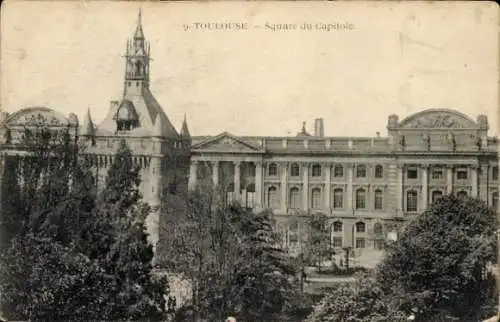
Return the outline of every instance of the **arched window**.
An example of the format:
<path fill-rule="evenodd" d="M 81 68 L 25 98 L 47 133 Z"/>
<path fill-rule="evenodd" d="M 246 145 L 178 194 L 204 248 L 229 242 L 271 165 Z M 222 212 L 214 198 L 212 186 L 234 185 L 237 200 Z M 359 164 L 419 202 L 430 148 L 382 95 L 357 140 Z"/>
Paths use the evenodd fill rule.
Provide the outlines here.
<path fill-rule="evenodd" d="M 383 227 L 381 223 L 375 223 L 374 226 L 374 234 L 379 237 L 382 236 L 383 236 Z"/>
<path fill-rule="evenodd" d="M 492 195 L 492 206 L 495 211 L 498 211 L 498 200 L 499 194 L 498 192 L 494 192 Z"/>
<path fill-rule="evenodd" d="M 277 176 L 278 172 L 277 164 L 273 163 L 271 163 L 268 168 L 268 175 L 271 176 Z"/>
<path fill-rule="evenodd" d="M 463 191 L 459 191 L 457 194 L 457 198 L 461 199 L 465 199 L 466 198 L 468 194 L 467 192 L 462 190 Z"/>
<path fill-rule="evenodd" d="M 142 70 L 142 65 L 140 61 L 137 61 L 135 64 L 135 71 L 136 75 L 141 75 L 142 73 L 141 68 Z"/>
<path fill-rule="evenodd" d="M 292 187 L 290 190 L 290 208 L 295 209 L 299 209 L 301 205 L 300 200 L 300 192 L 298 188 L 296 187 Z"/>
<path fill-rule="evenodd" d="M 321 166 L 318 164 L 314 164 L 312 168 L 312 176 L 315 177 L 320 177 L 321 175 Z"/>
<path fill-rule="evenodd" d="M 382 165 L 376 165 L 375 168 L 375 178 L 383 178 L 383 169 Z"/>
<path fill-rule="evenodd" d="M 336 209 L 342 209 L 343 207 L 343 202 L 344 198 L 343 191 L 341 188 L 336 188 L 335 190 L 334 188 L 334 193 L 333 208 Z"/>
<path fill-rule="evenodd" d="M 356 209 L 365 209 L 366 206 L 365 201 L 366 197 L 366 193 L 364 189 L 361 188 L 356 191 Z"/>
<path fill-rule="evenodd" d="M 314 188 L 312 189 L 311 208 L 313 209 L 317 209 L 321 208 L 321 189 L 319 188 Z"/>
<path fill-rule="evenodd" d="M 383 208 L 383 191 L 379 189 L 376 189 L 374 193 L 374 209 L 377 210 L 382 210 Z"/>
<path fill-rule="evenodd" d="M 342 178 L 344 175 L 343 170 L 344 170 L 342 165 L 335 165 L 334 168 L 334 177 L 338 178 Z"/>
<path fill-rule="evenodd" d="M 356 232 L 357 233 L 365 233 L 366 231 L 366 225 L 362 222 L 358 222 L 355 224 Z"/>
<path fill-rule="evenodd" d="M 432 203 L 433 203 L 439 199 L 443 196 L 443 192 L 439 190 L 435 190 L 434 192 L 433 190 L 431 197 Z"/>
<path fill-rule="evenodd" d="M 356 168 L 356 177 L 359 178 L 365 178 L 366 176 L 366 166 L 362 165 L 358 165 Z"/>
<path fill-rule="evenodd" d="M 343 226 L 342 222 L 338 221 L 337 221 L 333 223 L 333 232 L 342 232 L 343 228 Z"/>
<path fill-rule="evenodd" d="M 268 207 L 274 209 L 279 208 L 279 201 L 278 192 L 276 187 L 269 187 L 268 190 Z"/>
<path fill-rule="evenodd" d="M 406 211 L 409 212 L 416 212 L 418 209 L 418 195 L 417 191 L 413 190 L 409 190 L 408 192 L 407 190 L 406 207 Z"/>
<path fill-rule="evenodd" d="M 295 163 L 291 165 L 290 173 L 292 177 L 296 177 L 300 176 L 300 168 L 298 164 Z"/>

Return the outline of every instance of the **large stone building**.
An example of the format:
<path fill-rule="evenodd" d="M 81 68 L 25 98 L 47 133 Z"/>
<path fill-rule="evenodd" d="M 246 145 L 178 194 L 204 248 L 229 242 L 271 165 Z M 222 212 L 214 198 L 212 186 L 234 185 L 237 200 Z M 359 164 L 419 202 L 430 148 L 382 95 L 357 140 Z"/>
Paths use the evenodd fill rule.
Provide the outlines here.
<path fill-rule="evenodd" d="M 304 224 L 311 213 L 319 212 L 328 215 L 332 246 L 339 248 L 352 248 L 356 257 L 369 259 L 381 252 L 387 239 L 397 234 L 398 228 L 409 219 L 421 212 L 433 201 L 443 195 L 454 193 L 460 196 L 469 195 L 483 199 L 496 209 L 498 202 L 498 181 L 497 138 L 488 137 L 488 121 L 486 116 L 480 114 L 476 121 L 458 111 L 441 109 L 428 109 L 400 120 L 397 115 L 389 115 L 387 126 L 388 135 L 384 137 L 324 137 L 323 119 L 316 119 L 314 133 L 309 135 L 304 127 L 295 137 L 237 137 L 225 132 L 213 137 L 193 137 L 191 152 L 190 186 L 196 185 L 197 180 L 210 180 L 224 185 L 228 197 L 238 199 L 249 208 L 271 208 L 278 219 L 278 230 L 282 233 L 284 246 L 293 251 L 299 251 Z"/>
<path fill-rule="evenodd" d="M 89 112 L 85 116 L 83 124 L 79 124 L 77 116 L 71 113 L 67 118 L 54 110 L 44 107 L 34 107 L 22 109 L 10 115 L 5 112 L 0 113 L 0 160 L 5 160 L 10 155 L 22 153 L 23 148 L 20 144 L 20 137 L 24 132 L 25 127 L 30 127 L 40 121 L 47 122 L 53 129 L 65 128 L 68 124 L 79 137 L 79 142 L 92 165 L 95 173 L 97 188 L 102 187 L 110 164 L 121 140 L 125 140 L 133 152 L 135 163 L 141 167 L 141 182 L 140 187 L 144 200 L 152 206 L 153 212 L 148 218 L 148 229 L 152 242 L 156 245 L 159 238 L 159 217 L 161 201 L 166 195 L 187 191 L 187 177 L 189 169 L 190 137 L 185 119 L 179 134 L 151 92 L 150 87 L 150 45 L 145 39 L 140 14 L 139 19 L 132 39 L 127 41 L 125 59 L 125 75 L 123 81 L 123 95 L 117 100 L 112 100 L 105 118 L 98 124 L 94 123 Z"/>
<path fill-rule="evenodd" d="M 190 137 L 186 122 L 178 133 L 150 90 L 150 50 L 144 36 L 140 16 L 133 38 L 127 42 L 122 97 L 111 102 L 107 116 L 97 125 L 88 112 L 81 124 L 73 113 L 66 117 L 46 107 L 25 108 L 11 114 L 0 113 L 0 160 L 5 160 L 6 156 L 20 153 L 19 136 L 23 128 L 40 119 L 46 120 L 55 128 L 71 125 L 92 162 L 97 175 L 96 185 L 101 187 L 119 141 L 124 139 L 133 150 L 137 164 L 141 165 L 142 182 L 140 187 L 145 199 L 155 210 L 149 218 L 148 228 L 154 242 L 159 240 L 159 208 L 164 191 L 173 194 L 187 190 L 188 184 L 193 187 L 199 182 L 208 180 L 224 187 L 228 198 L 238 200 L 247 207 L 257 210 L 269 208 L 276 214 L 278 229 L 283 235 L 283 246 L 293 251 L 298 251 L 304 224 L 311 213 L 320 212 L 328 216 L 332 245 L 338 248 L 351 247 L 358 258 L 383 248 L 385 240 L 396 232 L 399 226 L 426 208 L 429 203 L 445 194 L 453 193 L 480 197 L 496 208 L 498 201 L 497 138 L 488 137 L 488 119 L 482 114 L 475 120 L 454 110 L 425 110 L 400 120 L 397 115 L 388 116 L 387 135 L 363 138 L 339 137 L 324 137 L 323 119 L 315 120 L 314 134 L 307 133 L 305 127 L 295 136 L 271 137 L 237 137 L 226 132 L 212 137 Z"/>

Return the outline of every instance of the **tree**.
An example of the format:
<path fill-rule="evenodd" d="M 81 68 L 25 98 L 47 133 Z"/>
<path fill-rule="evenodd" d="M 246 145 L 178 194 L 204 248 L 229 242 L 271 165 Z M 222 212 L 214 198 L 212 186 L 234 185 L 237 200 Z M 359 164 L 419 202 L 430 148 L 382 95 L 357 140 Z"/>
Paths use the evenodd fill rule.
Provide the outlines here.
<path fill-rule="evenodd" d="M 321 213 L 315 213 L 310 216 L 309 221 L 309 235 L 307 241 L 307 245 L 308 251 L 312 257 L 312 261 L 316 263 L 318 269 L 320 272 L 322 263 L 325 259 L 329 261 L 334 253 L 329 238 L 328 219 L 326 215 Z"/>
<path fill-rule="evenodd" d="M 144 221 L 148 207 L 140 201 L 140 195 L 137 191 L 138 173 L 132 165 L 130 151 L 123 144 L 117 154 L 116 161 L 111 168 L 107 186 L 98 201 L 93 186 L 93 177 L 77 146 L 67 131 L 55 133 L 50 128 L 42 127 L 25 131 L 25 146 L 30 154 L 12 168 L 19 169 L 17 178 L 18 188 L 12 192 L 7 213 L 1 213 L 9 218 L 16 218 L 15 233 L 6 239 L 0 255 L 3 264 L 0 268 L 0 300 L 5 314 L 12 320 L 136 320 L 161 318 L 164 308 L 165 280 L 155 278 L 151 272 L 152 247 L 147 242 Z"/>
<path fill-rule="evenodd" d="M 377 280 L 372 275 L 366 274 L 362 274 L 356 277 L 355 283 L 346 283 L 340 284 L 330 293 L 322 299 L 320 303 L 316 306 L 313 313 L 308 317 L 307 322 L 397 322 L 406 321 L 406 315 L 396 308 L 390 306 L 384 299 L 384 294 Z"/>
<path fill-rule="evenodd" d="M 273 246 L 276 244 L 274 233 L 272 215 L 266 212 L 255 214 L 242 208 L 237 202 L 231 202 L 226 198 L 227 194 L 222 185 L 214 189 L 209 183 L 208 186 L 200 185 L 188 195 L 185 213 L 166 217 L 164 226 L 166 239 L 163 263 L 169 271 L 180 273 L 192 282 L 193 290 L 193 298 L 188 309 L 181 309 L 182 314 L 192 311 L 192 320 L 197 321 L 203 318 L 212 321 L 221 320 L 227 315 L 236 315 L 249 320 L 264 321 L 281 316 L 291 307 L 295 292 L 290 280 L 294 272 L 287 255 Z"/>
<path fill-rule="evenodd" d="M 153 277 L 153 249 L 147 238 L 145 221 L 151 210 L 149 206 L 143 202 L 139 189 L 140 180 L 139 167 L 133 164 L 132 153 L 123 140 L 108 171 L 104 188 L 99 197 L 96 208 L 96 215 L 101 219 L 94 228 L 98 228 L 90 236 L 88 245 L 90 258 L 98 260 L 101 266 L 112 278 L 109 282 L 109 288 L 106 294 L 106 316 L 108 320 L 133 319 L 161 319 L 165 310 L 166 279 Z"/>
<path fill-rule="evenodd" d="M 495 286 L 494 279 L 487 271 L 487 265 L 496 260 L 496 231 L 497 223 L 495 213 L 481 200 L 470 198 L 462 198 L 452 195 L 441 198 L 427 210 L 408 224 L 397 241 L 391 248 L 378 270 L 377 279 L 381 282 L 383 291 L 399 306 L 406 311 L 416 310 L 417 320 L 428 321 L 437 314 L 449 316 L 462 321 L 477 321 L 484 312 L 483 308 L 493 296 Z"/>
<path fill-rule="evenodd" d="M 276 246 L 276 234 L 273 229 L 274 223 L 273 216 L 270 211 L 263 211 L 259 213 L 251 213 L 247 215 L 242 227 L 243 234 L 242 255 L 236 274 L 236 278 L 239 282 L 239 287 L 235 288 L 233 298 L 240 299 L 240 303 L 233 309 L 246 320 L 255 321 L 269 321 L 282 320 L 287 317 L 294 308 L 300 302 L 301 294 L 292 282 L 297 272 L 290 257 L 282 250 Z"/>

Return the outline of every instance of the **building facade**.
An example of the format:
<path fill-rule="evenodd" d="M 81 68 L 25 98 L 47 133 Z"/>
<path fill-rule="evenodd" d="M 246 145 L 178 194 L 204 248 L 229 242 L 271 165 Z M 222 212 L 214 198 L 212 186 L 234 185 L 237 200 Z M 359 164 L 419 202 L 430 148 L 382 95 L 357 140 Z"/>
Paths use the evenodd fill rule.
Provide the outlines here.
<path fill-rule="evenodd" d="M 92 166 L 95 176 L 95 184 L 97 188 L 102 188 L 110 165 L 121 141 L 125 141 L 134 154 L 134 162 L 141 167 L 141 178 L 140 189 L 144 200 L 150 204 L 153 210 L 146 221 L 150 238 L 154 245 L 158 243 L 160 232 L 160 213 L 164 212 L 160 208 L 164 199 L 187 190 L 187 179 L 189 168 L 191 140 L 185 119 L 179 134 L 149 88 L 150 74 L 150 47 L 144 36 L 140 13 L 133 39 L 127 41 L 125 59 L 125 75 L 123 81 L 123 95 L 117 100 L 112 100 L 105 118 L 98 124 L 94 123 L 88 110 L 82 123 L 79 123 L 78 118 L 72 113 L 67 117 L 49 108 L 43 107 L 35 107 L 25 108 L 11 114 L 4 112 L 0 113 L 0 159 L 4 164 L 9 157 L 23 153 L 20 136 L 24 133 L 25 128 L 44 122 L 55 130 L 70 126 L 74 135 L 78 135 L 79 143 Z"/>
<path fill-rule="evenodd" d="M 201 182 L 210 182 L 222 187 L 230 200 L 238 200 L 248 208 L 258 211 L 267 208 L 272 209 L 277 219 L 277 228 L 283 237 L 283 246 L 293 252 L 299 251 L 306 222 L 311 213 L 324 213 L 328 218 L 332 245 L 338 249 L 350 247 L 358 258 L 382 251 L 385 243 L 406 221 L 425 209 L 435 199 L 450 193 L 480 197 L 493 207 L 498 205 L 498 180 L 497 139 L 488 135 L 488 118 L 482 114 L 475 120 L 457 111 L 441 109 L 428 109 L 400 120 L 397 115 L 388 116 L 387 137 L 324 137 L 323 119 L 316 119 L 314 133 L 308 133 L 305 127 L 295 136 L 271 137 L 237 137 L 226 132 L 211 137 L 191 137 L 185 119 L 180 132 L 176 130 L 150 90 L 150 46 L 145 39 L 140 14 L 133 38 L 127 42 L 122 97 L 111 101 L 106 117 L 97 125 L 87 112 L 82 124 L 72 112 L 68 117 L 46 107 L 25 108 L 11 114 L 0 112 L 0 167 L 9 156 L 22 154 L 23 147 L 19 144 L 22 131 L 40 120 L 46 120 L 53 128 L 71 127 L 92 164 L 96 175 L 96 187 L 101 187 L 120 141 L 125 140 L 133 152 L 135 161 L 141 168 L 141 191 L 145 199 L 153 208 L 153 212 L 148 218 L 148 228 L 152 241 L 156 244 L 160 238 L 160 213 L 167 215 L 160 207 L 166 196 L 181 195 Z"/>
<path fill-rule="evenodd" d="M 400 120 L 397 115 L 389 115 L 387 126 L 388 135 L 362 138 L 342 137 L 324 137 L 323 119 L 316 119 L 314 133 L 308 134 L 305 127 L 294 137 L 238 137 L 225 133 L 212 137 L 192 137 L 190 183 L 193 187 L 198 181 L 210 180 L 224 187 L 229 199 L 237 199 L 249 208 L 262 209 L 272 209 L 277 218 L 278 228 L 283 237 L 283 246 L 294 252 L 300 251 L 302 234 L 308 217 L 311 213 L 322 213 L 328 215 L 331 243 L 337 249 L 349 247 L 360 260 L 364 257 L 369 261 L 371 257 L 380 255 L 387 239 L 392 238 L 406 221 L 424 210 L 431 202 L 444 195 L 454 193 L 458 195 L 479 197 L 496 209 L 498 202 L 498 179 L 497 138 L 488 137 L 488 118 L 481 114 L 475 120 L 457 111 L 442 109 L 428 109 Z"/>

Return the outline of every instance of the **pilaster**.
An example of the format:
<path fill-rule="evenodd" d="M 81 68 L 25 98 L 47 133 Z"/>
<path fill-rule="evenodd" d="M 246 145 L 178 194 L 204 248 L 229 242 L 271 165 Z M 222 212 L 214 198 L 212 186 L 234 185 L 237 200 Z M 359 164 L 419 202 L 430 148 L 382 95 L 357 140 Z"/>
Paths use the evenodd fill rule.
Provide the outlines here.
<path fill-rule="evenodd" d="M 403 173 L 404 169 L 405 168 L 403 164 L 400 164 L 396 165 L 396 172 L 397 170 L 396 177 L 396 215 L 399 216 L 403 216 L 404 214 L 403 199 L 403 191 L 404 177 Z"/>
<path fill-rule="evenodd" d="M 470 167 L 471 177 L 471 183 L 472 187 L 471 196 L 474 198 L 478 197 L 478 167 L 477 165 L 473 165 Z"/>
<path fill-rule="evenodd" d="M 287 207 L 288 185 L 288 164 L 286 163 L 282 163 L 280 164 L 281 176 L 281 207 L 284 211 L 285 210 L 289 207 Z"/>
<path fill-rule="evenodd" d="M 454 166 L 452 165 L 447 165 L 446 169 L 447 187 L 447 192 L 445 192 L 449 195 L 453 193 L 454 175 Z"/>
<path fill-rule="evenodd" d="M 326 209 L 327 213 L 331 213 L 330 209 L 332 208 L 331 199 L 331 171 L 332 165 L 330 164 L 324 164 L 323 166 L 325 170 L 325 175 L 324 196 L 324 208 Z"/>
<path fill-rule="evenodd" d="M 347 171 L 347 189 L 346 193 L 347 197 L 347 204 L 345 208 L 349 211 L 350 214 L 352 214 L 354 205 L 353 204 L 353 172 L 355 165 L 353 164 L 348 164 L 346 165 Z"/>
<path fill-rule="evenodd" d="M 262 209 L 263 207 L 263 201 L 262 203 L 263 197 L 263 165 L 262 161 L 257 161 L 256 163 L 255 161 L 256 170 L 255 175 L 256 173 L 255 182 L 255 194 L 256 198 L 255 202 L 258 209 Z"/>
<path fill-rule="evenodd" d="M 302 207 L 305 211 L 306 210 L 310 208 L 309 203 L 309 170 L 310 164 L 308 163 L 304 163 L 303 165 L 302 163 L 303 173 L 303 202 Z"/>
<path fill-rule="evenodd" d="M 428 198 L 428 193 L 429 185 L 428 181 L 429 165 L 425 164 L 421 164 L 421 174 L 422 172 L 421 181 L 422 188 L 421 201 L 421 207 L 420 211 L 427 209 L 429 197 Z"/>

